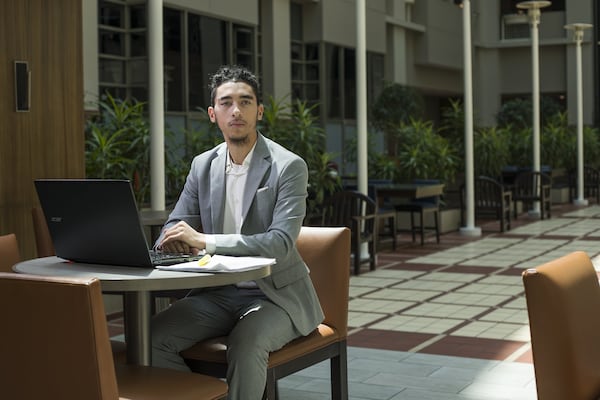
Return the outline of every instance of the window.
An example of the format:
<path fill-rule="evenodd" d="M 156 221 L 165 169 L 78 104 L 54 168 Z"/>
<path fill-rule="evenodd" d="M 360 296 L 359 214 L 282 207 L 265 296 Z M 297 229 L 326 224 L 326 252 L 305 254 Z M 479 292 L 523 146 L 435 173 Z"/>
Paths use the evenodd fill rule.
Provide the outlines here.
<path fill-rule="evenodd" d="M 320 49 L 318 43 L 304 43 L 303 38 L 303 33 L 302 4 L 292 3 L 290 7 L 291 64 L 292 94 L 292 100 L 297 100 L 306 102 L 310 106 L 317 106 L 312 110 L 315 115 L 320 115 L 320 66 L 319 57 Z"/>
<path fill-rule="evenodd" d="M 145 5 L 137 5 L 129 6 L 122 0 L 100 0 L 98 4 L 99 42 L 99 79 L 100 93 L 110 92 L 114 97 L 123 99 L 130 98 L 136 98 L 141 101 L 147 100 L 147 81 L 146 16 Z"/>

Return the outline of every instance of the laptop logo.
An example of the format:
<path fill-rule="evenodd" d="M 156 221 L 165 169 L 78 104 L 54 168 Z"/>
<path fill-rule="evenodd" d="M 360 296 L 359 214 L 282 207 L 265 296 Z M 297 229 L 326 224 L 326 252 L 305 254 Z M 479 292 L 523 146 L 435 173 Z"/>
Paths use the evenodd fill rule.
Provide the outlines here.
<path fill-rule="evenodd" d="M 52 222 L 62 222 L 62 217 L 51 217 L 50 220 Z"/>

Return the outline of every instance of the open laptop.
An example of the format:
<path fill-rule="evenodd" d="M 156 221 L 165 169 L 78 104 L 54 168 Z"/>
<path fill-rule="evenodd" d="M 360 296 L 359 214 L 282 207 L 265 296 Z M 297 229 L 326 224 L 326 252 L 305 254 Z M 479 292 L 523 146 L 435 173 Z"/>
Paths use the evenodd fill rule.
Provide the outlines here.
<path fill-rule="evenodd" d="M 151 268 L 161 265 L 169 265 L 198 259 L 202 256 L 168 254 L 155 252 L 148 249 L 146 238 L 140 220 L 132 187 L 129 180 L 79 179 L 40 179 L 34 181 L 36 189 L 49 229 L 57 256 L 75 262 Z"/>

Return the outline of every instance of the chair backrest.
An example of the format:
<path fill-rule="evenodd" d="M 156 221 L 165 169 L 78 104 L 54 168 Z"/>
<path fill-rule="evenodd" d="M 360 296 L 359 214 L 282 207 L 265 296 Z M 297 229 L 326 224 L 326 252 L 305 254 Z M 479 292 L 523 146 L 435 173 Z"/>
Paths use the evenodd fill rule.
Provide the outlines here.
<path fill-rule="evenodd" d="M 504 190 L 503 185 L 491 177 L 483 176 L 479 176 L 475 178 L 474 186 L 475 184 L 475 206 L 482 208 L 494 208 L 501 204 L 502 206 L 503 199 L 502 195 Z"/>
<path fill-rule="evenodd" d="M 356 223 L 355 217 L 361 217 L 372 216 L 376 214 L 376 205 L 374 200 L 360 192 L 354 191 L 340 191 L 335 193 L 330 197 L 325 200 L 323 207 L 323 217 L 322 224 L 325 226 L 347 227 L 353 230 L 352 234 L 354 234 L 354 227 Z M 363 235 L 374 233 L 375 218 L 369 218 L 363 220 L 361 231 Z"/>
<path fill-rule="evenodd" d="M 9 234 L 0 236 L 0 272 L 12 272 L 12 266 L 20 261 L 20 253 L 16 236 L 15 234 Z"/>
<path fill-rule="evenodd" d="M 514 181 L 513 190 L 513 198 L 521 196 L 534 196 L 539 193 L 543 185 L 551 185 L 552 181 L 551 176 L 541 172 L 527 171 L 518 174 Z"/>
<path fill-rule="evenodd" d="M 596 272 L 587 254 L 583 252 L 574 252 L 533 269 L 524 270 L 523 276 L 529 320 L 538 399 L 567 399 L 574 400 L 595 399 L 600 396 L 600 343 L 598 336 L 600 329 L 600 288 Z"/>
<path fill-rule="evenodd" d="M 3 324 L 0 351 L 2 360 L 0 370 L 0 386 L 3 398 L 43 399 L 119 399 L 118 390 L 99 281 L 95 278 L 83 279 L 54 278 L 19 274 L 0 273 L 0 306 Z"/>
<path fill-rule="evenodd" d="M 303 259 L 310 269 L 310 276 L 319 298 L 321 306 L 325 315 L 325 323 L 336 328 L 345 337 L 347 333 L 348 315 L 349 284 L 350 244 L 350 232 L 348 228 L 306 227 L 302 227 L 297 242 L 297 247 Z"/>
<path fill-rule="evenodd" d="M 584 168 L 584 185 L 591 186 L 596 186 L 600 184 L 600 171 L 597 169 L 591 166 L 585 165 Z"/>
<path fill-rule="evenodd" d="M 38 207 L 32 207 L 32 217 L 35 239 L 36 243 L 37 257 L 44 257 L 51 256 L 55 255 L 55 251 L 51 237 L 49 231 L 46 219 L 42 209 Z"/>

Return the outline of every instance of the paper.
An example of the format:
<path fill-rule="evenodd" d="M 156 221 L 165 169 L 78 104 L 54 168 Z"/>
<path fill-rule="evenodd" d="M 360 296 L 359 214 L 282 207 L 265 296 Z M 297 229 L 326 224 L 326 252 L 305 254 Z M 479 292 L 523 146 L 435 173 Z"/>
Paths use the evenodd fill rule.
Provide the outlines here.
<path fill-rule="evenodd" d="M 276 259 L 270 258 L 247 256 L 236 256 L 212 255 L 209 262 L 203 265 L 197 261 L 188 262 L 165 266 L 158 266 L 156 269 L 172 271 L 199 272 L 234 272 L 252 269 L 268 265 L 272 265 L 276 263 Z"/>

